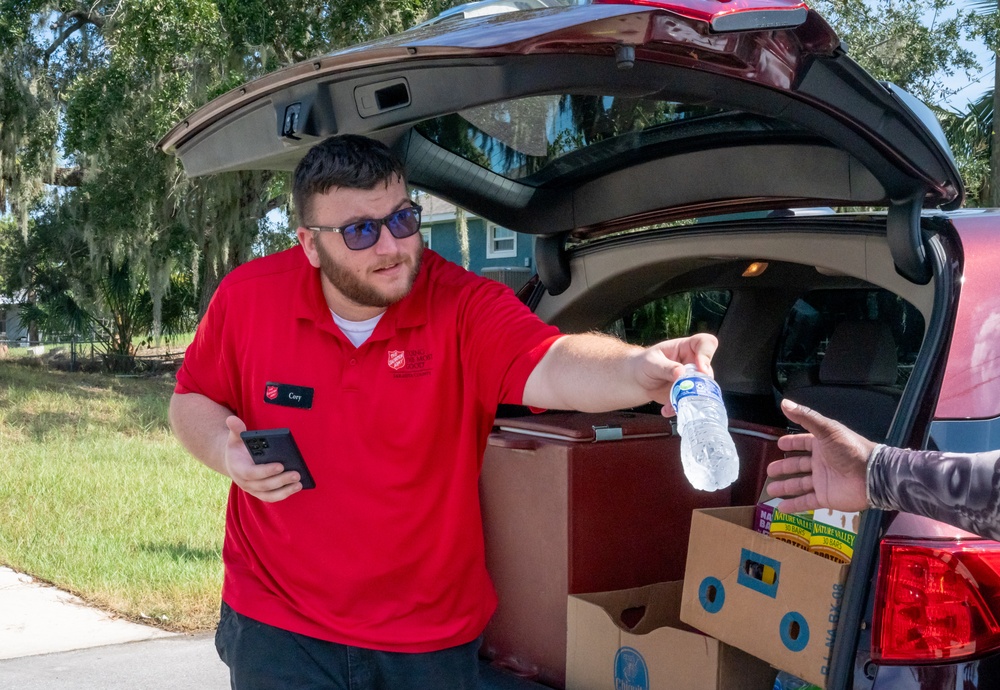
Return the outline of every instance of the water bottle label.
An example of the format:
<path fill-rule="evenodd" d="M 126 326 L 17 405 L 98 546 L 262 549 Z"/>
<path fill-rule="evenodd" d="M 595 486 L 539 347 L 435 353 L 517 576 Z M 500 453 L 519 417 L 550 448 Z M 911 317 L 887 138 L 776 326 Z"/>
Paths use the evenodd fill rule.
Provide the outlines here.
<path fill-rule="evenodd" d="M 682 399 L 689 396 L 701 396 L 713 398 L 723 404 L 721 389 L 715 381 L 705 376 L 692 376 L 690 377 L 682 377 L 676 381 L 671 390 L 671 403 L 676 413 L 678 402 Z"/>

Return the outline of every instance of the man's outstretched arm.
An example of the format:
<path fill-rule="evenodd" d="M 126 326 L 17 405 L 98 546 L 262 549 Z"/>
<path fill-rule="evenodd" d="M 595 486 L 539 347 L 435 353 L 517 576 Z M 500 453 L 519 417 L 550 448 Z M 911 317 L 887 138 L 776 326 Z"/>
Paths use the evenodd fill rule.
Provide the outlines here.
<path fill-rule="evenodd" d="M 711 360 L 719 344 L 714 336 L 705 334 L 665 341 L 647 348 L 627 344 L 609 336 L 591 333 L 564 336 L 555 342 L 529 376 L 523 393 L 523 403 L 532 407 L 596 412 L 627 408 L 655 401 L 665 405 L 664 415 L 673 415 L 669 404 L 670 387 L 682 372 L 684 364 L 695 364 L 702 372 L 711 373 Z"/>

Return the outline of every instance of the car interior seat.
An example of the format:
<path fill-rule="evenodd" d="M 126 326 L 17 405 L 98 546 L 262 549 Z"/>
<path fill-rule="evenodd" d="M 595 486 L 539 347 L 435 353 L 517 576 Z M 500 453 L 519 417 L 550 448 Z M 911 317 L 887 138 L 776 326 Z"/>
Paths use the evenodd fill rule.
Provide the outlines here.
<path fill-rule="evenodd" d="M 841 423 L 870 440 L 884 441 L 903 391 L 896 386 L 898 361 L 896 344 L 888 324 L 872 321 L 845 321 L 836 325 L 819 368 L 818 382 L 795 388 L 786 388 L 784 396 L 795 402 L 803 404 Z"/>

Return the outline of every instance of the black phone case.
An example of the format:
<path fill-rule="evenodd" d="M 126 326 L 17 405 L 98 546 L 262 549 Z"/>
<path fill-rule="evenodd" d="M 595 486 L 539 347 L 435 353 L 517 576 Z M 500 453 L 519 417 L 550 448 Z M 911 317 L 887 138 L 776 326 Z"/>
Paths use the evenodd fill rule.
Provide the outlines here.
<path fill-rule="evenodd" d="M 240 435 L 253 460 L 257 464 L 265 464 L 275 462 L 280 462 L 286 471 L 295 471 L 299 473 L 303 489 L 315 489 L 315 482 L 288 428 L 248 431 L 242 432 Z"/>

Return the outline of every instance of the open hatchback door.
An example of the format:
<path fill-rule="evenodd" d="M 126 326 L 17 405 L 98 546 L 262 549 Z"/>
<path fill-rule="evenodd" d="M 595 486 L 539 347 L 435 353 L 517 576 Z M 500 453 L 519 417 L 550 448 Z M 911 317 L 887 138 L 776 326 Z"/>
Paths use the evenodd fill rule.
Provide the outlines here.
<path fill-rule="evenodd" d="M 405 161 L 410 183 L 515 231 L 551 238 L 539 244 L 539 272 L 549 288 L 559 290 L 568 278 L 559 272 L 558 247 L 567 235 L 582 238 L 667 220 L 749 210 L 813 206 L 888 207 L 888 237 L 900 273 L 920 282 L 930 279 L 917 222 L 922 208 L 960 206 L 965 192 L 938 122 L 923 104 L 894 86 L 874 80 L 851 60 L 837 36 L 820 16 L 795 0 L 686 0 L 666 2 L 572 4 L 525 11 L 505 11 L 511 3 L 491 3 L 498 14 L 468 18 L 461 12 L 397 35 L 284 68 L 217 98 L 177 125 L 159 145 L 180 157 L 189 176 L 245 169 L 292 169 L 308 148 L 329 135 L 351 133 L 373 136 L 392 146 Z"/>

